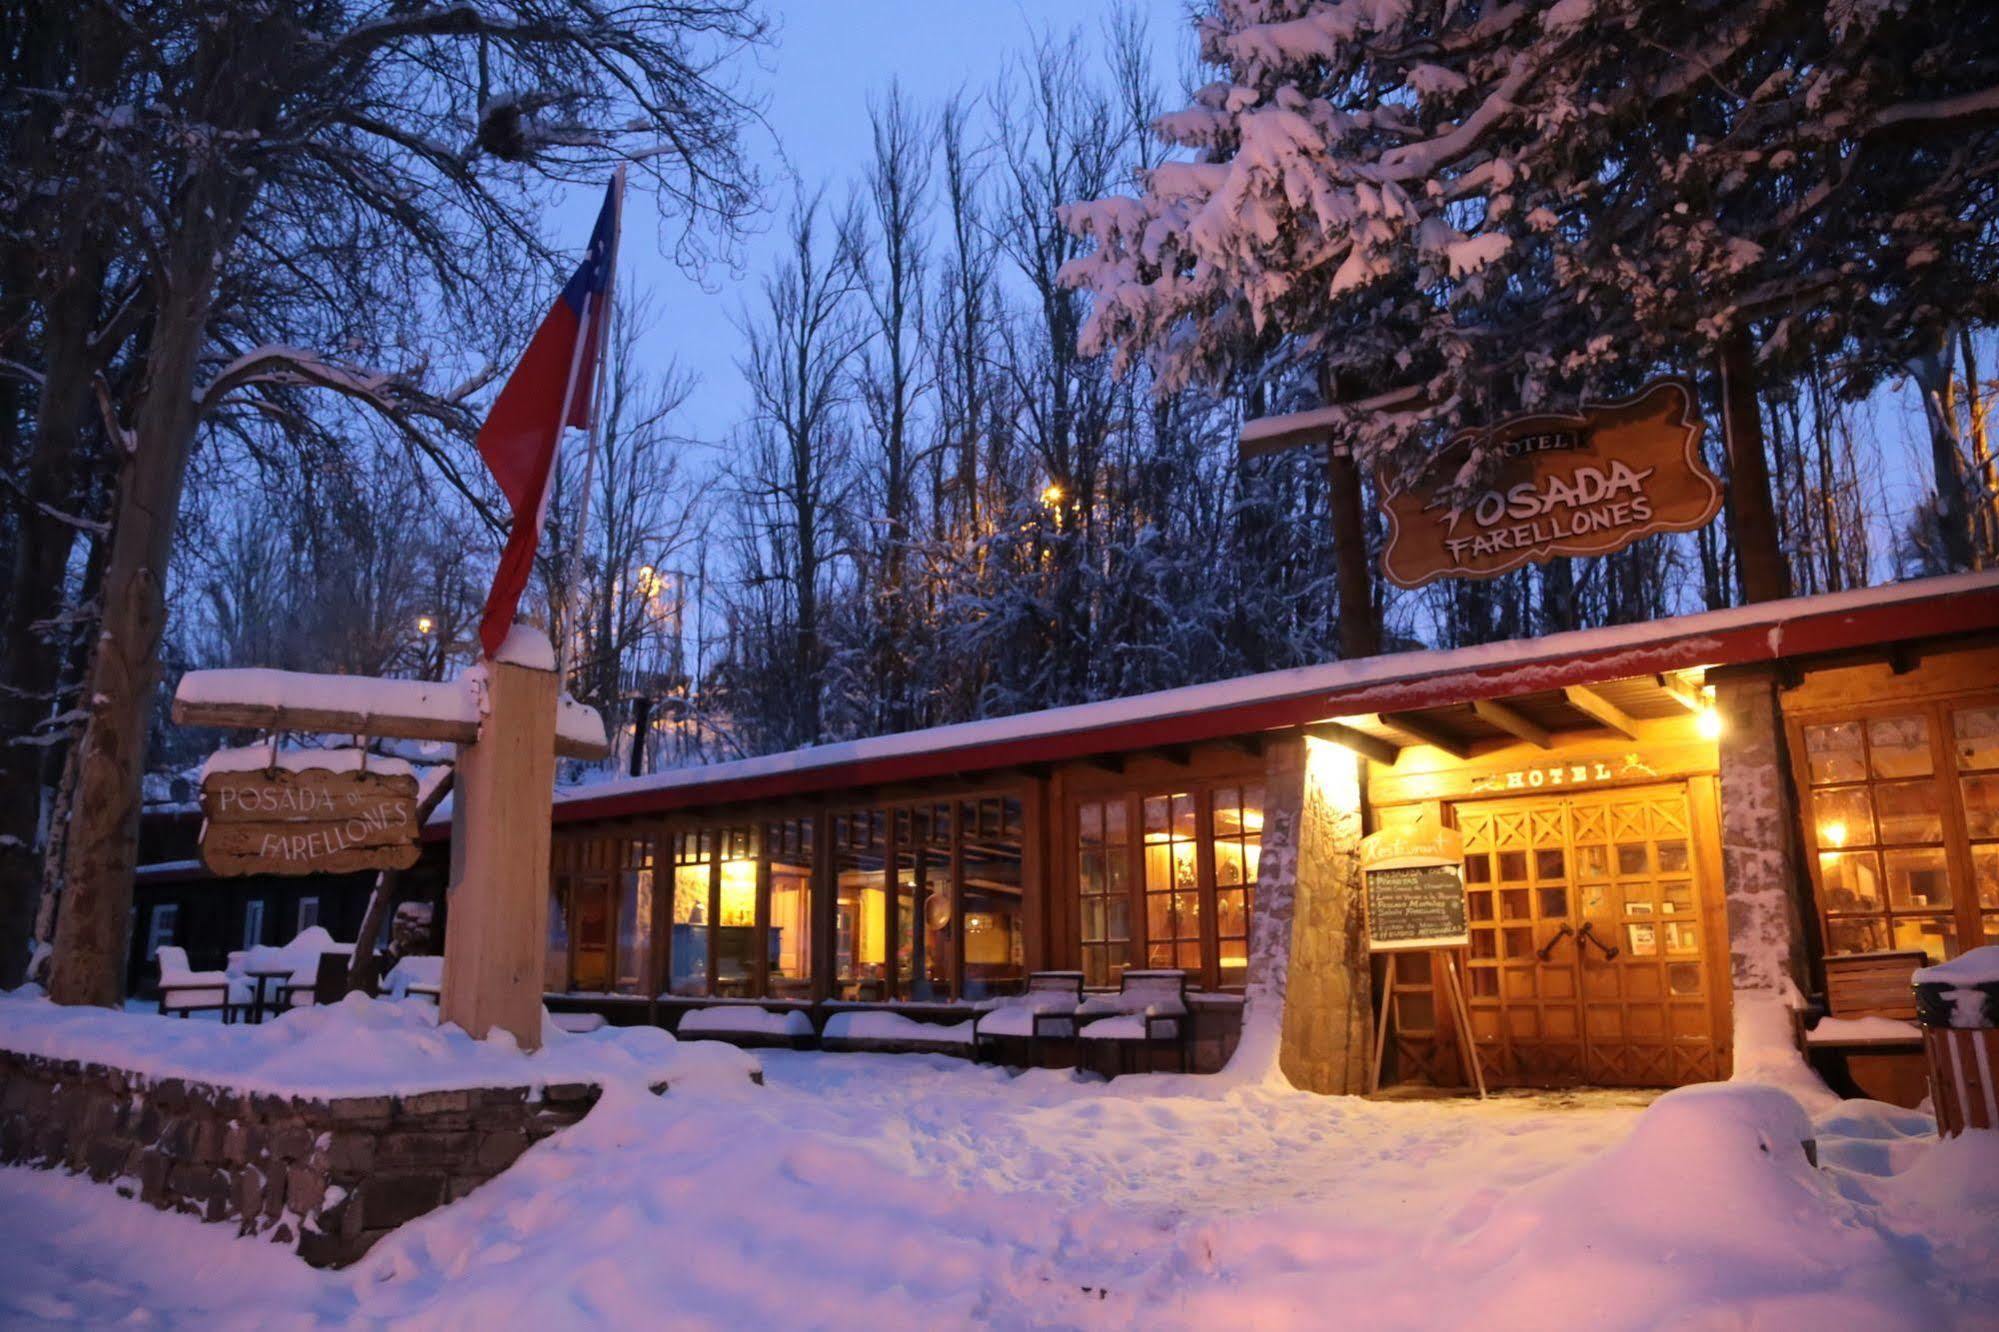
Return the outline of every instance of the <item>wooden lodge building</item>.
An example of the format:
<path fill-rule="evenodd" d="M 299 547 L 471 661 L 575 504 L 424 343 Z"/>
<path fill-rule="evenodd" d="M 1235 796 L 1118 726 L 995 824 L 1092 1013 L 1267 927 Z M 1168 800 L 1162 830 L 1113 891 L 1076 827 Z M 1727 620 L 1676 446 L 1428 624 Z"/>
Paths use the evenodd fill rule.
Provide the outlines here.
<path fill-rule="evenodd" d="M 1114 987 L 1125 968 L 1183 968 L 1191 978 L 1204 1068 L 1232 1049 L 1245 998 L 1281 1012 L 1281 1065 L 1296 1085 L 1324 1091 L 1364 1090 L 1383 969 L 1397 967 L 1387 1081 L 1457 1082 L 1457 1036 L 1429 953 L 1368 957 L 1355 844 L 1374 829 L 1445 825 L 1462 834 L 1471 944 L 1463 952 L 1470 1020 L 1486 1076 L 1497 1085 L 1672 1085 L 1729 1076 L 1738 1031 L 1826 990 L 1827 959 L 1913 949 L 1938 959 L 1999 937 L 1999 574 L 1977 573 L 1448 651 L 1394 654 L 566 789 L 556 795 L 547 989 L 633 1022 L 730 1001 L 818 1011 L 844 1002 L 937 1005 L 1007 993 L 1034 970 L 1080 969 L 1089 987 Z M 193 920 L 204 897 L 235 904 L 203 947 L 240 947 L 252 881 L 210 879 L 184 865 L 141 870 L 134 933 L 135 970 L 162 908 Z M 269 931 L 306 896 L 323 923 L 359 919 L 363 880 L 339 889 L 289 881 L 258 915 Z"/>

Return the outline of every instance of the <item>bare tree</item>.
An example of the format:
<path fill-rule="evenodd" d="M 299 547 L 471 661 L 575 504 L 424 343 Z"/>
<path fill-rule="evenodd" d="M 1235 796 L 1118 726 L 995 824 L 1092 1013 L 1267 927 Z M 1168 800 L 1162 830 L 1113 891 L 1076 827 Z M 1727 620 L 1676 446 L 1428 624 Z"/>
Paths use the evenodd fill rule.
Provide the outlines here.
<path fill-rule="evenodd" d="M 420 440 L 463 415 L 464 394 L 425 388 L 417 366 L 399 374 L 346 362 L 330 350 L 260 343 L 216 355 L 218 323 L 247 250 L 262 248 L 278 268 L 314 221 L 344 235 L 384 239 L 447 308 L 472 303 L 484 272 L 541 254 L 531 220 L 535 179 L 599 179 L 612 159 L 630 159 L 686 225 L 679 243 L 693 253 L 717 221 L 725 234 L 756 197 L 738 142 L 749 109 L 722 77 L 723 60 L 763 31 L 746 0 L 622 7 L 612 19 L 582 1 L 536 5 L 244 10 L 210 1 L 123 11 L 91 6 L 103 26 L 92 52 L 116 65 L 127 154 L 76 155 L 71 167 L 111 178 L 116 224 L 132 254 L 142 369 L 125 400 L 108 404 L 103 427 L 121 467 L 79 758 L 51 994 L 62 1002 L 117 1002 L 146 732 L 143 722 L 164 634 L 165 582 L 191 451 L 203 419 L 233 400 L 284 399 L 304 388 L 352 396 Z M 76 96 L 62 113 L 91 117 L 97 104 Z"/>
<path fill-rule="evenodd" d="M 823 604 L 837 550 L 833 518 L 848 497 L 850 439 L 842 416 L 850 390 L 848 372 L 866 337 L 853 305 L 862 287 L 851 248 L 823 238 L 821 199 L 799 196 L 787 220 L 788 248 L 778 270 L 763 280 L 760 305 L 742 315 L 747 348 L 742 370 L 751 392 L 753 416 L 743 453 L 729 465 L 744 538 L 743 594 L 732 609 L 741 632 L 759 640 L 750 657 L 737 661 L 735 687 L 763 703 L 756 714 L 770 736 L 795 745 L 823 738 L 827 654 Z M 764 689 L 753 682 L 759 660 L 786 682 Z"/>
<path fill-rule="evenodd" d="M 916 503 L 914 484 L 919 457 L 915 418 L 928 387 L 923 359 L 925 290 L 928 275 L 927 214 L 931 170 L 930 121 L 910 107 L 898 84 L 892 83 L 884 99 L 869 108 L 873 152 L 862 174 L 860 205 L 844 217 L 842 243 L 848 251 L 866 313 L 868 339 L 859 358 L 857 387 L 870 438 L 879 448 L 879 471 L 870 470 L 866 489 L 878 506 L 868 522 L 876 531 L 856 535 L 878 572 L 866 601 L 869 624 L 865 697 L 872 702 L 874 729 L 901 730 L 913 724 L 917 709 L 905 660 L 914 626 L 909 568 Z"/>

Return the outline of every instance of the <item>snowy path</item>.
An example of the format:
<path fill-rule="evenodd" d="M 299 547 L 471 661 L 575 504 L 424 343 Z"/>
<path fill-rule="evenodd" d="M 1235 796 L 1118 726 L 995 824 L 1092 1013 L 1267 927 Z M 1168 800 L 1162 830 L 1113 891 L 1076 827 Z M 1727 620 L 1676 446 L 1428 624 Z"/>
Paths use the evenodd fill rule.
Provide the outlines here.
<path fill-rule="evenodd" d="M 1925 1118 L 1866 1104 L 1841 1107 L 1815 1127 L 1827 1170 L 1810 1172 L 1793 1143 L 1807 1128 L 1785 1097 L 1674 1096 L 1643 1112 L 1636 1097 L 1504 1098 L 1488 1104 L 1373 1104 L 1172 1078 L 1083 1085 L 1056 1074 L 1007 1075 L 938 1058 L 780 1054 L 766 1058 L 769 1086 L 648 1096 L 614 1090 L 580 1127 L 536 1149 L 493 1186 L 400 1232 L 350 1273 L 314 1273 L 272 1246 L 145 1208 L 76 1178 L 0 1170 L 0 1326 L 244 1327 L 935 1327 L 977 1322 L 1004 1327 L 1468 1327 L 1987 1328 L 1999 1306 L 1999 1141 L 1934 1144 Z"/>

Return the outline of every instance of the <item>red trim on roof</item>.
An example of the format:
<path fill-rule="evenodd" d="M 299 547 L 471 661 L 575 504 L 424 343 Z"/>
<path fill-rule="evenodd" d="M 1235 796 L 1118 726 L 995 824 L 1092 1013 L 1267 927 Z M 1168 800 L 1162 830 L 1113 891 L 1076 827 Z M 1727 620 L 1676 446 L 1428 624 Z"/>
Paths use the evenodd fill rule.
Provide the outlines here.
<path fill-rule="evenodd" d="M 1497 664 L 1456 665 L 1469 650 L 1413 652 L 1389 659 L 1407 663 L 1407 672 L 1336 687 L 1048 733 L 777 771 L 562 799 L 553 808 L 556 823 L 570 823 L 926 779 L 1239 736 L 1352 714 L 1423 709 L 1688 668 L 1765 662 L 1999 628 L 1999 580 L 1974 576 L 1940 580 L 1957 586 L 1925 593 L 1918 584 L 1878 590 L 1883 596 L 1854 605 L 1852 595 L 1804 598 L 1619 628 L 1578 631 L 1541 640 L 1550 650 Z"/>

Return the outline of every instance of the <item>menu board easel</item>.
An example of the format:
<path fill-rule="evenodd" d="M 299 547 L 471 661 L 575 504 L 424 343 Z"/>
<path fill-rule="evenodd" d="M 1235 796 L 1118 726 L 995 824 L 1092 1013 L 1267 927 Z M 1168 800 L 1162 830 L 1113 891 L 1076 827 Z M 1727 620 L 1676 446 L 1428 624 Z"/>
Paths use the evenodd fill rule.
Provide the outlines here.
<path fill-rule="evenodd" d="M 1433 977 L 1442 973 L 1442 990 L 1459 1035 L 1458 1046 L 1467 1077 L 1483 1100 L 1488 1093 L 1476 1049 L 1458 950 L 1470 943 L 1463 873 L 1462 839 L 1454 829 L 1437 828 L 1381 831 L 1364 838 L 1359 847 L 1370 954 L 1427 951 L 1431 956 Z M 1387 969 L 1370 1074 L 1370 1093 L 1378 1090 L 1397 983 L 1397 968 L 1391 955 Z"/>

